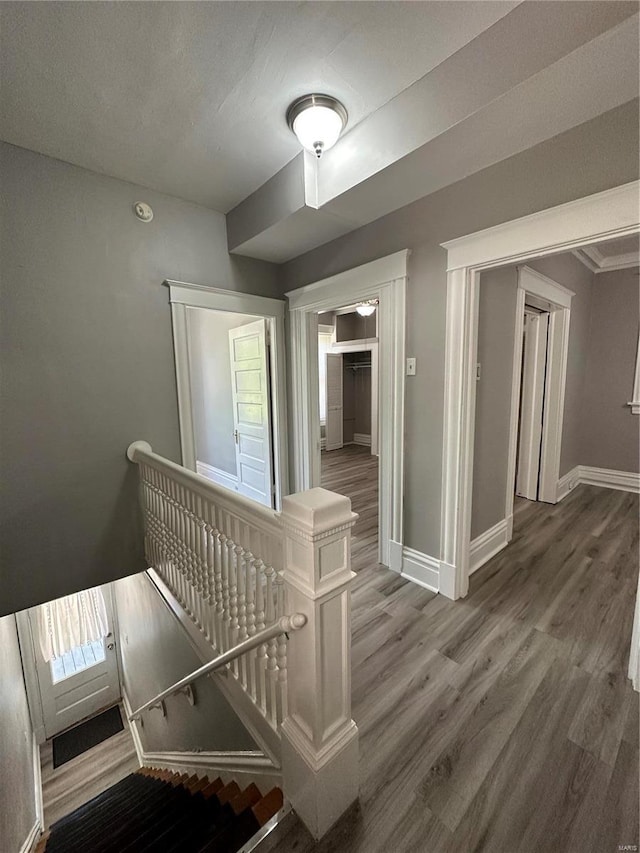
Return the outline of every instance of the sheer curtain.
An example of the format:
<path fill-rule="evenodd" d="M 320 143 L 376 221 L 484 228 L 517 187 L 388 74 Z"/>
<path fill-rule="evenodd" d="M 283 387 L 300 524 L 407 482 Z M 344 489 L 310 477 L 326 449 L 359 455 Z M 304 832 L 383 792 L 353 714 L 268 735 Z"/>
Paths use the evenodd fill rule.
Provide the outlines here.
<path fill-rule="evenodd" d="M 109 633 L 108 620 L 104 596 L 100 588 L 96 587 L 46 603 L 39 607 L 38 620 L 40 646 L 45 661 L 50 661 L 62 656 L 72 649 L 103 638 Z"/>

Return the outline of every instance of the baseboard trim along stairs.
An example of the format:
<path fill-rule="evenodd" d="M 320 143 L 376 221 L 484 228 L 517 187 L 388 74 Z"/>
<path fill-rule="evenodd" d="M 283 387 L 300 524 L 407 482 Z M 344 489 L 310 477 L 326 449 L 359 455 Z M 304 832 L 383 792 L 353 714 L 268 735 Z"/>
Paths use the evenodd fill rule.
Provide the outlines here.
<path fill-rule="evenodd" d="M 161 850 L 165 853 L 250 853 L 290 810 L 285 806 L 281 789 L 276 787 L 264 794 L 253 782 L 243 790 L 235 780 L 225 783 L 221 778 L 184 774 L 144 766 L 52 825 L 50 830 L 39 842 L 36 853 L 141 853 Z"/>

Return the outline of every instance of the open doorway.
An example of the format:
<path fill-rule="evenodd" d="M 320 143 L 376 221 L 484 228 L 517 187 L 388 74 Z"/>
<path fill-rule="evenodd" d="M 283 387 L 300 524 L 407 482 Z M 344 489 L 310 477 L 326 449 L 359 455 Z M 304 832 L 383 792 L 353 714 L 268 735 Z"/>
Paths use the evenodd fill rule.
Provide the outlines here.
<path fill-rule="evenodd" d="M 405 349 L 405 305 L 408 251 L 402 251 L 302 287 L 286 294 L 289 300 L 291 337 L 291 386 L 294 489 L 300 491 L 321 485 L 321 427 L 319 413 L 318 325 L 322 323 L 323 312 L 336 312 L 336 306 L 355 305 L 377 299 L 377 341 L 379 373 L 378 377 L 379 399 L 385 403 L 380 406 L 377 419 L 378 476 L 378 561 L 397 572 L 406 573 L 406 550 L 403 544 L 403 516 Z M 371 457 L 371 447 L 354 445 L 355 451 Z M 353 346 L 353 342 L 335 342 L 344 347 Z M 363 350 L 362 345 L 356 343 L 355 350 Z M 372 446 L 375 427 L 375 421 L 372 425 Z"/>
<path fill-rule="evenodd" d="M 278 300 L 175 282 L 167 282 L 170 289 L 182 455 L 182 464 L 221 486 L 273 509 L 280 509 L 282 496 L 289 491 L 286 428 L 287 415 L 284 362 L 284 303 Z"/>
<path fill-rule="evenodd" d="M 218 484 L 269 507 L 273 507 L 276 486 L 273 459 L 273 426 L 270 369 L 270 344 L 267 320 L 249 315 L 188 307 L 187 314 L 190 390 L 196 466 L 197 472 Z"/>
<path fill-rule="evenodd" d="M 376 299 L 362 305 L 341 307 L 318 315 L 318 406 L 320 422 L 320 457 L 321 485 L 329 490 L 348 496 L 359 517 L 353 532 L 355 550 L 362 545 L 372 550 L 374 559 L 377 551 L 379 514 L 378 497 L 378 398 L 378 308 Z"/>

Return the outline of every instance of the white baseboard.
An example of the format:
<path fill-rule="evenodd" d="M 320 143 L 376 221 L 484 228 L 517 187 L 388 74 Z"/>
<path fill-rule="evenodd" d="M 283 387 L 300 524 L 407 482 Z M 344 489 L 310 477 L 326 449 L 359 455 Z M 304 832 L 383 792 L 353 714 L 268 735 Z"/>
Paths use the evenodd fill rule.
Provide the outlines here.
<path fill-rule="evenodd" d="M 580 482 L 585 484 L 626 491 L 634 493 L 640 493 L 640 473 L 629 472 L 585 466 L 580 466 Z"/>
<path fill-rule="evenodd" d="M 437 559 L 411 548 L 404 547 L 402 553 L 402 565 L 401 576 L 416 583 L 421 586 L 436 593 L 439 591 L 440 561 Z"/>
<path fill-rule="evenodd" d="M 578 465 L 558 480 L 557 493 L 557 502 L 561 501 L 577 485 L 581 484 L 626 491 L 634 493 L 640 493 L 640 473 L 627 472 L 611 469 L 607 469 Z"/>
<path fill-rule="evenodd" d="M 220 469 L 198 460 L 196 464 L 197 473 L 211 480 L 217 484 L 236 492 L 238 491 L 238 477 L 230 474 Z"/>
<path fill-rule="evenodd" d="M 139 766 L 144 766 L 144 752 L 138 728 L 138 723 L 134 721 L 132 722 L 128 722 Z M 133 711 L 130 701 L 124 687 L 122 689 L 122 700 L 125 713 L 128 719 L 132 715 Z"/>
<path fill-rule="evenodd" d="M 41 828 L 40 821 L 36 820 L 23 844 L 20 848 L 19 853 L 31 853 L 41 836 Z"/>
<path fill-rule="evenodd" d="M 557 485 L 556 501 L 559 502 L 580 483 L 580 466 L 576 466 L 560 478 Z"/>
<path fill-rule="evenodd" d="M 511 519 L 503 519 L 470 542 L 470 550 L 469 575 L 477 570 L 508 544 L 508 537 L 511 526 Z"/>
<path fill-rule="evenodd" d="M 366 434 L 354 433 L 353 438 L 353 444 L 365 446 L 371 446 L 371 434 Z"/>

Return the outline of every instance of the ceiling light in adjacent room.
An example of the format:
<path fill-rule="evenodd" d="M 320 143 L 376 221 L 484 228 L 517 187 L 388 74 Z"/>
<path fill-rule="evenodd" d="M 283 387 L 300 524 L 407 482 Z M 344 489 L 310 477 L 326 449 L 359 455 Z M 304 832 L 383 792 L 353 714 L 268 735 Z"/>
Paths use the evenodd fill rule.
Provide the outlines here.
<path fill-rule="evenodd" d="M 369 300 L 358 305 L 356 308 L 357 313 L 362 316 L 365 317 L 372 315 L 376 309 L 377 303 L 378 305 L 378 300 Z"/>
<path fill-rule="evenodd" d="M 304 148 L 314 153 L 318 158 L 336 143 L 342 131 L 346 125 L 348 116 L 345 107 L 337 100 L 331 96 L 320 94 L 310 94 L 302 97 L 293 102 L 287 110 L 287 123 Z"/>

